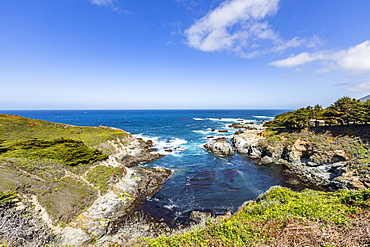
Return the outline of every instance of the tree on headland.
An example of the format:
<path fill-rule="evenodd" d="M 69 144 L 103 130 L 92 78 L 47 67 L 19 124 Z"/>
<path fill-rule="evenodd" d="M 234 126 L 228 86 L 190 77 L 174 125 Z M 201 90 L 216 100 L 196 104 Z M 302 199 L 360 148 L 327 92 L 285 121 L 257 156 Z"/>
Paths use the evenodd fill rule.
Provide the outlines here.
<path fill-rule="evenodd" d="M 323 115 L 324 110 L 323 110 L 322 106 L 318 105 L 316 105 L 313 107 L 309 106 L 305 108 L 300 108 L 294 111 L 283 113 L 276 116 L 274 120 L 265 123 L 265 126 L 271 127 L 275 127 L 282 126 L 289 128 L 301 128 L 308 127 L 311 119 L 315 119 L 320 120 L 324 118 Z"/>
<path fill-rule="evenodd" d="M 321 105 L 309 106 L 304 108 L 300 108 L 296 110 L 280 114 L 276 116 L 274 120 L 265 123 L 264 125 L 268 127 L 277 127 L 298 128 L 302 128 L 310 126 L 310 120 L 325 120 L 326 124 L 333 125 L 338 125 L 336 124 L 344 125 L 355 124 L 359 123 L 366 124 L 370 121 L 370 100 L 363 102 L 359 100 L 352 98 L 346 97 L 342 97 L 325 109 Z"/>
<path fill-rule="evenodd" d="M 366 123 L 370 122 L 370 100 L 366 100 L 368 101 L 363 102 L 364 119 L 365 124 Z"/>
<path fill-rule="evenodd" d="M 356 99 L 347 97 L 342 97 L 335 102 L 327 108 L 324 114 L 324 115 L 328 121 L 332 122 L 336 122 L 342 125 L 347 125 L 353 123 L 360 122 L 364 122 L 365 114 L 362 102 Z"/>

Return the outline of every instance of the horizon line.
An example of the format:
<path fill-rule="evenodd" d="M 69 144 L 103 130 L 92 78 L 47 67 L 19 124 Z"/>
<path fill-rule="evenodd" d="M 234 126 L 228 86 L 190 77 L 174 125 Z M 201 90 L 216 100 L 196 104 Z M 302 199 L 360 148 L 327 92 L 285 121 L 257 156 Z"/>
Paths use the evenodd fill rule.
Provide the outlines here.
<path fill-rule="evenodd" d="M 64 109 L 0 109 L 0 111 L 86 111 L 107 110 L 157 110 L 291 110 L 294 108 L 241 108 L 90 108 L 80 108 L 76 109 L 72 108 L 66 108 Z"/>

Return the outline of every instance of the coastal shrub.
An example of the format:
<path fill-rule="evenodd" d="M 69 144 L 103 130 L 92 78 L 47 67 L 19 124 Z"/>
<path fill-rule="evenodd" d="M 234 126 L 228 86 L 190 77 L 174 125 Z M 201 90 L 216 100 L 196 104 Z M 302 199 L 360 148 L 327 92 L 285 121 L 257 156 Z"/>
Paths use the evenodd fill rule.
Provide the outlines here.
<path fill-rule="evenodd" d="M 70 139 L 58 138 L 50 141 L 46 140 L 32 139 L 33 140 L 21 141 L 17 142 L 9 146 L 7 151 L 0 156 L 7 157 L 17 158 L 38 159 L 47 159 L 60 161 L 64 164 L 70 166 L 74 166 L 80 164 L 91 164 L 95 162 L 100 161 L 107 158 L 108 156 L 100 151 L 100 150 L 88 148 L 83 142 Z"/>
<path fill-rule="evenodd" d="M 370 208 L 370 189 L 366 190 L 354 191 L 347 191 L 343 192 L 341 199 L 343 203 L 348 205 L 361 207 L 364 208 Z"/>
<path fill-rule="evenodd" d="M 0 191 L 0 205 L 5 206 L 12 207 L 16 205 L 20 200 L 20 199 L 17 192 L 13 190 L 10 190 L 6 191 Z"/>
<path fill-rule="evenodd" d="M 216 221 L 209 221 L 204 228 L 169 237 L 162 236 L 155 239 L 146 239 L 146 246 L 244 246 L 262 243 L 269 242 L 274 235 L 283 230 L 286 226 L 292 222 L 312 222 L 312 224 L 320 223 L 320 224 L 337 226 L 341 228 L 345 227 L 358 211 L 365 205 L 369 205 L 370 190 L 355 192 L 344 191 L 334 192 L 323 192 L 311 190 L 305 190 L 301 192 L 294 192 L 287 188 L 276 186 L 271 188 L 264 194 L 255 201 L 249 201 L 234 215 L 230 218 Z"/>
<path fill-rule="evenodd" d="M 4 158 L 8 163 L 11 162 L 14 166 L 15 164 L 19 170 L 19 168 L 31 174 L 33 174 L 45 180 L 50 181 L 58 180 L 65 176 L 65 172 L 63 163 L 59 161 L 47 159 L 35 159 L 33 160 L 25 158 Z"/>

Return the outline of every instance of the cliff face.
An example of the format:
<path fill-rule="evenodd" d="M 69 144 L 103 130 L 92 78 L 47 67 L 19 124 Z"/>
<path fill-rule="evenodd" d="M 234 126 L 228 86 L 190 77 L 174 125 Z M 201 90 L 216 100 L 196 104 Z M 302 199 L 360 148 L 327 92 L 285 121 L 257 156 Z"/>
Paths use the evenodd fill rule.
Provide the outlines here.
<path fill-rule="evenodd" d="M 76 246 L 85 245 L 109 233 L 116 220 L 123 216 L 131 214 L 144 202 L 146 198 L 154 195 L 162 188 L 161 185 L 171 174 L 170 170 L 162 168 L 145 168 L 134 166 L 137 164 L 151 161 L 163 156 L 151 153 L 150 146 L 141 140 L 130 135 L 123 140 L 117 139 L 107 143 L 113 147 L 114 152 L 108 159 L 103 161 L 98 164 L 100 166 L 124 168 L 125 172 L 123 177 L 117 179 L 110 186 L 106 193 L 102 194 L 94 201 L 92 205 L 79 215 L 65 227 L 57 230 L 61 236 L 60 244 Z M 124 145 L 124 143 L 129 143 L 129 145 Z"/>
<path fill-rule="evenodd" d="M 315 133 L 309 130 L 303 130 L 293 133 L 278 133 L 257 128 L 251 129 L 238 130 L 231 140 L 235 148 L 238 153 L 245 154 L 254 159 L 256 163 L 261 164 L 281 163 L 294 173 L 298 175 L 302 180 L 321 187 L 333 189 L 364 189 L 370 187 L 369 163 L 368 156 L 369 151 L 366 145 L 358 138 L 345 135 L 333 136 L 330 132 L 320 133 Z"/>

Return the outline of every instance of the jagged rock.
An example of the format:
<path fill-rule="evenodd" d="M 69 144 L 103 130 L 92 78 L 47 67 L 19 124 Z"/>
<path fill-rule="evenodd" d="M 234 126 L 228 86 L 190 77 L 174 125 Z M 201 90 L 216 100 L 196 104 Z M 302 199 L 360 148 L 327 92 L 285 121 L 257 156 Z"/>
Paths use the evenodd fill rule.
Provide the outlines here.
<path fill-rule="evenodd" d="M 113 167 L 126 167 L 126 171 L 125 176 L 111 185 L 111 189 L 96 199 L 92 205 L 82 213 L 66 227 L 60 231 L 61 235 L 60 245 L 65 245 L 80 246 L 85 245 L 108 234 L 113 228 L 115 221 L 124 216 L 130 214 L 138 208 L 144 202 L 146 198 L 155 194 L 161 189 L 161 185 L 172 173 L 170 170 L 162 168 L 146 168 L 134 166 L 141 163 L 148 162 L 163 157 L 163 155 L 151 153 L 152 141 L 145 142 L 141 139 L 130 135 L 124 140 L 119 139 L 108 142 L 107 147 L 114 150 L 107 160 L 102 161 L 101 165 Z M 123 141 L 130 144 L 124 145 Z"/>
<path fill-rule="evenodd" d="M 261 125 L 253 123 L 234 123 L 227 126 L 230 128 L 238 129 L 242 129 L 245 128 L 243 129 L 256 130 L 262 130 L 266 128 Z"/>
<path fill-rule="evenodd" d="M 122 157 L 121 160 L 125 165 L 127 167 L 132 167 L 137 165 L 140 164 L 156 160 L 160 158 L 164 157 L 164 155 L 156 153 L 152 153 L 144 149 L 142 150 L 144 151 L 134 154 L 128 154 Z"/>
<path fill-rule="evenodd" d="M 212 216 L 211 213 L 204 212 L 198 211 L 192 211 L 189 216 L 189 219 L 198 224 L 204 223 L 206 220 L 206 218 L 210 218 Z"/>
<path fill-rule="evenodd" d="M 234 153 L 233 149 L 231 145 L 227 140 L 223 138 L 219 138 L 219 139 L 212 140 L 208 143 L 203 146 L 209 151 L 215 154 L 226 155 L 234 155 Z"/>
<path fill-rule="evenodd" d="M 256 149 L 256 146 L 257 148 L 259 143 L 264 137 L 260 134 L 264 131 L 262 130 L 250 129 L 246 130 L 238 130 L 234 135 L 231 141 L 233 144 L 235 149 L 238 153 L 252 155 L 254 159 L 260 158 L 261 152 Z"/>
<path fill-rule="evenodd" d="M 131 149 L 127 150 L 128 149 L 118 152 L 120 153 L 115 156 L 120 160 L 119 162 L 123 164 L 127 167 L 132 167 L 140 164 L 149 162 L 164 157 L 164 155 L 157 153 L 151 153 L 156 150 L 152 149 L 153 143 L 151 140 L 149 140 L 145 142 L 140 138 L 136 138 L 136 141 L 132 141 L 133 143 Z"/>

